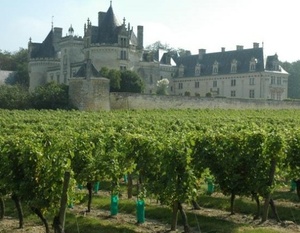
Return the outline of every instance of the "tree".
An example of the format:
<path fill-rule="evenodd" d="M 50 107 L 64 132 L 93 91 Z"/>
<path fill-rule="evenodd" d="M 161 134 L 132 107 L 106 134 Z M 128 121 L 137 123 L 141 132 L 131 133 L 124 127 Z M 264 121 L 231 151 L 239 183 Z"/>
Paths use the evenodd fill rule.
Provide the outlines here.
<path fill-rule="evenodd" d="M 156 94 L 161 95 L 166 95 L 168 94 L 167 91 L 169 83 L 169 80 L 165 78 L 163 79 L 162 79 L 158 81 L 157 82 L 157 89 Z"/>
<path fill-rule="evenodd" d="M 57 84 L 53 82 L 50 82 L 43 86 L 40 86 L 35 89 L 31 96 L 31 103 L 33 108 L 38 109 L 66 109 L 70 108 L 69 104 L 68 87 L 67 85 L 63 84 Z"/>
<path fill-rule="evenodd" d="M 29 106 L 29 95 L 28 90 L 23 87 L 19 85 L 9 86 L 11 85 L 4 85 L 0 86 L 0 108 L 7 109 L 27 109 Z"/>
<path fill-rule="evenodd" d="M 28 50 L 26 49 L 20 48 L 19 52 L 13 53 L 12 53 L 5 51 L 3 54 L 0 50 L 0 69 L 7 70 L 15 71 L 17 72 L 13 74 L 15 75 L 10 75 L 7 79 L 5 83 L 13 85 L 17 84 L 21 85 L 25 87 L 28 87 L 29 83 L 28 62 Z"/>
<path fill-rule="evenodd" d="M 121 73 L 120 92 L 129 92 L 138 93 L 142 93 L 144 89 L 144 84 L 141 78 L 136 72 L 130 71 L 124 71 L 122 72 Z"/>
<path fill-rule="evenodd" d="M 300 99 L 300 91 L 299 93 L 300 87 L 300 59 L 299 61 L 291 63 L 287 62 L 284 62 L 282 65 L 283 69 L 285 69 L 290 75 L 288 79 L 288 98 L 296 99 Z"/>
<path fill-rule="evenodd" d="M 107 77 L 110 81 L 110 91 L 114 92 L 118 92 L 120 89 L 121 88 L 120 84 L 121 80 L 121 72 L 119 70 L 115 70 L 113 69 L 108 72 L 108 77 Z"/>

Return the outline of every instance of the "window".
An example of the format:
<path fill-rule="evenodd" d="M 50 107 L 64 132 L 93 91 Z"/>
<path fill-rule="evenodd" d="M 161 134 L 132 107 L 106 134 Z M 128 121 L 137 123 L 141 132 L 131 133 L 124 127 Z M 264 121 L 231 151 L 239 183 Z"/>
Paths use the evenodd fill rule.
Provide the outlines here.
<path fill-rule="evenodd" d="M 249 90 L 249 98 L 255 98 L 255 94 L 254 90 Z"/>
<path fill-rule="evenodd" d="M 256 69 L 257 59 L 253 57 L 250 62 L 249 67 L 249 71 L 255 71 Z"/>
<path fill-rule="evenodd" d="M 121 56 L 120 59 L 122 60 L 126 60 L 127 59 L 127 55 L 126 51 L 123 51 L 122 49 L 120 56 Z"/>
<path fill-rule="evenodd" d="M 217 87 L 217 81 L 215 79 L 213 82 L 213 87 Z"/>
<path fill-rule="evenodd" d="M 122 71 L 126 71 L 126 66 L 120 66 L 120 70 Z"/>
<path fill-rule="evenodd" d="M 195 76 L 200 76 L 201 70 L 201 65 L 199 64 L 197 64 L 195 68 Z"/>
<path fill-rule="evenodd" d="M 231 68 L 231 73 L 236 73 L 237 72 L 237 68 L 236 65 L 232 65 Z"/>
<path fill-rule="evenodd" d="M 126 47 L 127 46 L 127 42 L 126 38 L 121 38 L 121 47 Z"/>
<path fill-rule="evenodd" d="M 199 88 L 199 82 L 197 82 L 199 81 L 195 82 L 195 88 Z"/>
<path fill-rule="evenodd" d="M 236 86 L 236 81 L 237 80 L 233 79 L 231 81 L 231 86 Z"/>
<path fill-rule="evenodd" d="M 68 83 L 67 82 L 67 73 L 64 73 L 64 84 Z"/>
<path fill-rule="evenodd" d="M 150 75 L 150 84 L 153 84 L 153 77 L 154 76 Z"/>
<path fill-rule="evenodd" d="M 183 89 L 183 83 L 178 83 L 178 89 Z"/>
<path fill-rule="evenodd" d="M 213 72 L 212 70 L 213 74 L 218 74 L 218 70 L 219 64 L 216 60 L 213 65 Z"/>
<path fill-rule="evenodd" d="M 272 76 L 271 79 L 271 84 L 275 84 L 276 79 L 274 79 L 276 78 Z"/>
<path fill-rule="evenodd" d="M 281 85 L 281 77 L 277 77 L 277 85 Z"/>
<path fill-rule="evenodd" d="M 237 60 L 234 59 L 231 63 L 231 73 L 236 73 L 237 71 Z"/>
<path fill-rule="evenodd" d="M 273 99 L 274 101 L 275 97 L 275 93 L 273 92 L 271 92 L 271 99 Z"/>
<path fill-rule="evenodd" d="M 249 79 L 249 85 L 255 85 L 254 79 L 255 80 L 253 77 Z"/>
<path fill-rule="evenodd" d="M 184 75 L 184 66 L 181 64 L 179 67 L 179 77 L 183 77 Z"/>
<path fill-rule="evenodd" d="M 231 91 L 231 97 L 236 97 L 236 91 Z"/>
<path fill-rule="evenodd" d="M 218 72 L 218 67 L 213 67 L 213 74 L 217 74 Z"/>
<path fill-rule="evenodd" d="M 277 92 L 276 98 L 277 100 L 281 100 L 281 93 L 279 92 Z"/>

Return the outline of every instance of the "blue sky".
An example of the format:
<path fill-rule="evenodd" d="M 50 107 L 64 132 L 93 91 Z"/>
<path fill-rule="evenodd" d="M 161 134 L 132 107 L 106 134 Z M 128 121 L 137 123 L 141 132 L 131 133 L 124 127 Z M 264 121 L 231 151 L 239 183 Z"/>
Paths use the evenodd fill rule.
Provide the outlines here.
<path fill-rule="evenodd" d="M 144 25 L 144 44 L 149 45 L 159 40 L 175 48 L 179 47 L 187 50 L 191 50 L 194 55 L 199 49 L 204 48 L 208 53 L 221 51 L 221 47 L 225 47 L 227 51 L 236 49 L 236 45 L 242 45 L 246 48 L 251 48 L 254 41 L 264 45 L 265 56 L 277 53 L 280 60 L 291 62 L 300 60 L 300 0 L 294 0 L 212 0 L 117 0 L 113 0 L 112 4 L 115 13 L 120 22 L 126 17 L 126 23 L 130 23 L 136 32 L 137 25 Z M 50 30 L 53 15 L 54 27 L 63 27 L 63 34 L 67 33 L 69 27 L 72 23 L 76 35 L 83 36 L 83 27 L 88 17 L 93 25 L 97 25 L 98 11 L 108 11 L 110 0 L 21 0 L 1 0 L 0 27 L 0 51 L 16 51 L 21 47 L 26 49 L 30 36 L 33 42 L 42 42 Z"/>

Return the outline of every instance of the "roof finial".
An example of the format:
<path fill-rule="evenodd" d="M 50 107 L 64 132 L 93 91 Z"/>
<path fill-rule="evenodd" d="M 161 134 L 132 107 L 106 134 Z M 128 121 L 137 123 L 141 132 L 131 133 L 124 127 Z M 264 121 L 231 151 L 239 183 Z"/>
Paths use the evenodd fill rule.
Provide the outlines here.
<path fill-rule="evenodd" d="M 110 2 L 110 7 L 112 7 L 112 0 Z"/>
<path fill-rule="evenodd" d="M 52 16 L 51 28 L 53 31 L 53 27 L 54 23 L 53 22 L 54 16 Z"/>

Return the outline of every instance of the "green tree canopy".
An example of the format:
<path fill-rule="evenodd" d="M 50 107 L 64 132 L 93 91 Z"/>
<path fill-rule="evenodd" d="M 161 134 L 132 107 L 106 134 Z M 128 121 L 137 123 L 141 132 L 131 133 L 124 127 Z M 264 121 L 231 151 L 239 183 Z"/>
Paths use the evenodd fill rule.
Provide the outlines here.
<path fill-rule="evenodd" d="M 103 67 L 100 71 L 100 75 L 103 77 L 108 78 L 110 81 L 110 91 L 115 92 L 125 92 L 142 93 L 144 89 L 144 85 L 143 81 L 139 75 L 136 72 L 127 70 L 128 71 L 121 71 L 114 69 L 108 69 L 107 67 Z"/>
<path fill-rule="evenodd" d="M 6 83 L 12 85 L 18 84 L 24 86 L 24 87 L 28 87 L 29 83 L 28 62 L 28 51 L 27 49 L 19 48 L 21 49 L 17 52 L 13 53 L 5 51 L 3 53 L 0 49 L 0 69 L 4 70 L 15 71 L 14 75 L 10 75 L 6 80 Z"/>
<path fill-rule="evenodd" d="M 288 80 L 288 98 L 295 99 L 300 99 L 300 59 L 299 61 L 291 63 L 287 62 L 282 63 L 282 67 L 290 74 Z"/>
<path fill-rule="evenodd" d="M 31 104 L 33 108 L 38 109 L 66 109 L 70 108 L 69 103 L 68 86 L 64 84 L 57 84 L 53 82 L 49 82 L 45 86 L 41 86 L 37 87 L 31 95 Z"/>
<path fill-rule="evenodd" d="M 122 72 L 121 73 L 120 92 L 129 92 L 138 93 L 142 93 L 144 89 L 144 84 L 140 76 L 135 72 L 127 70 Z"/>
<path fill-rule="evenodd" d="M 0 108 L 7 109 L 26 109 L 30 106 L 29 99 L 29 95 L 28 90 L 23 87 L 19 85 L 12 85 L 14 86 L 8 85 L 0 85 Z"/>

